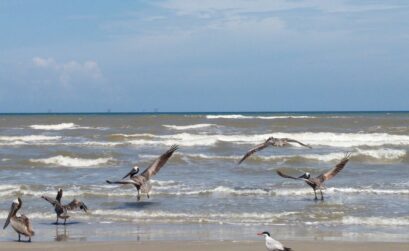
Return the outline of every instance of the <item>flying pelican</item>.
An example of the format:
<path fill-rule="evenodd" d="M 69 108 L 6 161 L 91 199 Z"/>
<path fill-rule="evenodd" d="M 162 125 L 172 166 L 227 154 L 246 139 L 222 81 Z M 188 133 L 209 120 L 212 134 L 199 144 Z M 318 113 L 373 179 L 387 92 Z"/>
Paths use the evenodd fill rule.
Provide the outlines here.
<path fill-rule="evenodd" d="M 240 164 L 246 159 L 253 154 L 268 147 L 268 146 L 277 147 L 283 147 L 291 145 L 290 143 L 296 143 L 300 145 L 311 149 L 312 147 L 301 142 L 293 139 L 287 138 L 278 138 L 270 137 L 262 143 L 258 145 L 257 145 L 251 149 L 242 157 L 238 163 L 239 164 Z"/>
<path fill-rule="evenodd" d="M 265 244 L 268 251 L 292 251 L 292 249 L 290 248 L 284 247 L 283 244 L 276 240 L 271 237 L 269 232 L 265 231 L 261 233 L 257 233 L 257 235 L 264 236 L 265 238 Z"/>
<path fill-rule="evenodd" d="M 40 196 L 54 206 L 54 209 L 57 215 L 56 222 L 55 224 L 59 224 L 58 223 L 59 218 L 64 220 L 64 225 L 66 224 L 66 220 L 71 216 L 68 215 L 68 211 L 74 210 L 78 208 L 84 211 L 85 212 L 87 212 L 88 208 L 87 207 L 83 202 L 76 199 L 72 200 L 69 204 L 64 205 L 61 203 L 61 199 L 63 194 L 63 190 L 60 188 L 55 199 L 52 198 L 47 196 Z"/>
<path fill-rule="evenodd" d="M 10 211 L 3 228 L 4 229 L 8 226 L 10 222 L 12 227 L 18 234 L 18 240 L 20 243 L 21 239 L 21 235 L 23 235 L 29 238 L 28 242 L 31 242 L 31 237 L 34 236 L 34 231 L 33 231 L 31 222 L 28 217 L 24 215 L 16 216 L 16 215 L 18 211 L 22 206 L 22 201 L 19 197 L 15 200 L 14 200 L 11 206 Z"/>
<path fill-rule="evenodd" d="M 121 181 L 113 181 L 105 180 L 109 184 L 129 184 L 134 185 L 138 192 L 137 199 L 139 202 L 140 198 L 140 191 L 147 194 L 148 199 L 149 197 L 149 193 L 151 189 L 152 185 L 149 181 L 151 177 L 155 175 L 165 164 L 172 155 L 178 148 L 177 144 L 170 147 L 171 148 L 155 160 L 149 167 L 144 170 L 141 174 L 137 175 L 139 171 L 139 167 L 135 166 L 127 175 L 125 175 Z M 128 180 L 122 180 L 129 176 L 131 178 Z"/>
<path fill-rule="evenodd" d="M 287 175 L 283 173 L 279 170 L 277 170 L 277 174 L 282 177 L 284 178 L 288 178 L 298 180 L 302 180 L 306 182 L 309 186 L 311 186 L 314 191 L 315 196 L 315 200 L 318 200 L 316 192 L 317 189 L 319 189 L 321 194 L 321 200 L 324 200 L 322 189 L 325 189 L 324 182 L 331 179 L 343 169 L 349 160 L 352 154 L 348 153 L 347 153 L 343 159 L 333 168 L 327 172 L 323 173 L 316 177 L 311 177 L 310 173 L 306 172 L 302 175 L 298 177 L 295 177 Z"/>

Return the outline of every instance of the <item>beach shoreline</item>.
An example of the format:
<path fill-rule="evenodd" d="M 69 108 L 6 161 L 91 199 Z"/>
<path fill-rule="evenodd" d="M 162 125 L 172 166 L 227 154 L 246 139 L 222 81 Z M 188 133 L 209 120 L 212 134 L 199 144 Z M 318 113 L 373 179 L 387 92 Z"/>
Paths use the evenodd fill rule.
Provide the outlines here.
<path fill-rule="evenodd" d="M 243 250 L 265 250 L 264 239 L 261 238 L 260 241 L 181 241 L 143 241 L 145 242 L 130 241 L 120 242 L 116 241 L 108 242 L 37 242 L 29 243 L 7 242 L 2 242 L 0 246 L 0 250 L 50 250 L 59 250 L 63 251 L 67 250 L 74 251 L 87 250 L 91 251 L 96 250 L 101 251 L 116 250 L 114 251 L 125 250 L 134 250 L 157 251 L 166 249 L 167 251 L 186 250 L 203 251 L 207 250 L 220 251 L 228 251 L 233 250 L 238 251 Z M 367 250 L 375 251 L 388 250 L 401 251 L 409 249 L 409 243 L 405 242 L 354 242 L 332 241 L 298 241 L 283 241 L 284 245 L 293 249 L 307 251 L 320 250 L 343 251 L 347 250 L 352 251 L 363 251 Z"/>

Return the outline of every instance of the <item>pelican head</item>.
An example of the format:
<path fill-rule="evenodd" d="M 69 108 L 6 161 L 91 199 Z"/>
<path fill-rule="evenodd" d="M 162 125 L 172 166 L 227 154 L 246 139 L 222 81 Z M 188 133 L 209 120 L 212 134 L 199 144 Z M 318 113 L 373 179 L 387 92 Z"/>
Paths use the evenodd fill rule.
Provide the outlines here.
<path fill-rule="evenodd" d="M 270 233 L 266 231 L 258 233 L 257 234 L 257 235 L 266 237 L 269 236 L 270 238 Z"/>
<path fill-rule="evenodd" d="M 3 227 L 4 230 L 9 224 L 11 218 L 15 216 L 17 212 L 20 208 L 22 204 L 22 202 L 20 198 L 16 198 L 18 199 L 14 200 L 10 208 L 9 214 Z"/>
<path fill-rule="evenodd" d="M 129 176 L 131 178 L 136 175 L 139 171 L 139 167 L 136 165 L 135 165 L 128 174 L 127 174 L 121 179 L 124 179 Z"/>
<path fill-rule="evenodd" d="M 300 178 L 309 179 L 311 176 L 309 172 L 305 172 L 304 174 L 297 178 Z"/>

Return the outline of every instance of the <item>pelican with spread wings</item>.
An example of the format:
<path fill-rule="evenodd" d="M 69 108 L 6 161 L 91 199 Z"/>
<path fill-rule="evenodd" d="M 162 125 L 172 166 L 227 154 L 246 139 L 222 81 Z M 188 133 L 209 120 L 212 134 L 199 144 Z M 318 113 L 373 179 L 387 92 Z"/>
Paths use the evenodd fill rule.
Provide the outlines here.
<path fill-rule="evenodd" d="M 322 189 L 325 189 L 324 184 L 324 182 L 329 180 L 331 179 L 341 171 L 346 165 L 350 159 L 351 155 L 350 153 L 347 153 L 343 159 L 334 167 L 330 170 L 324 173 L 323 173 L 316 177 L 311 177 L 310 173 L 306 172 L 302 175 L 298 177 L 295 177 L 285 174 L 279 170 L 277 170 L 277 174 L 282 177 L 291 179 L 304 181 L 310 186 L 311 186 L 314 191 L 315 196 L 315 200 L 318 200 L 316 192 L 317 188 L 320 191 L 321 195 L 321 200 L 324 200 Z"/>
<path fill-rule="evenodd" d="M 138 166 L 133 167 L 129 173 L 123 177 L 123 179 L 119 181 L 115 181 L 105 180 L 109 184 L 129 184 L 134 185 L 137 190 L 137 200 L 139 201 L 141 197 L 139 192 L 146 193 L 149 199 L 149 193 L 152 187 L 150 182 L 150 178 L 154 176 L 166 163 L 172 155 L 179 147 L 176 145 L 172 145 L 170 149 L 160 156 L 147 168 L 140 174 L 138 176 L 139 168 Z M 129 175 L 129 180 L 123 180 L 128 177 Z"/>
<path fill-rule="evenodd" d="M 72 200 L 69 204 L 63 205 L 61 201 L 62 196 L 64 191 L 60 188 L 57 193 L 57 195 L 55 199 L 52 198 L 47 196 L 40 196 L 44 199 L 50 203 L 54 208 L 56 215 L 57 215 L 56 224 L 58 224 L 59 219 L 63 219 L 64 221 L 64 225 L 66 224 L 66 220 L 71 216 L 68 215 L 68 211 L 70 211 L 78 209 L 82 210 L 86 213 L 88 209 L 87 207 L 83 202 L 76 199 Z"/>
<path fill-rule="evenodd" d="M 262 150 L 270 146 L 275 147 L 283 147 L 290 146 L 292 142 L 293 143 L 296 143 L 300 145 L 308 148 L 312 148 L 312 147 L 299 141 L 293 139 L 287 138 L 278 138 L 270 137 L 262 143 L 258 145 L 257 145 L 251 149 L 242 157 L 238 163 L 239 164 L 240 164 L 246 159 L 250 156 L 257 152 Z"/>

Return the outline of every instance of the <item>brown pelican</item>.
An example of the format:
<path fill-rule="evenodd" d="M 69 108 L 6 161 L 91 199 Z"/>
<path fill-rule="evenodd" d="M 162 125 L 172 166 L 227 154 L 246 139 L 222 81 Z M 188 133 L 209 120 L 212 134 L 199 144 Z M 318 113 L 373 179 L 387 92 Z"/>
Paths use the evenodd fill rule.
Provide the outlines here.
<path fill-rule="evenodd" d="M 316 190 L 319 189 L 321 194 L 321 200 L 324 200 L 322 189 L 325 189 L 324 182 L 331 179 L 343 169 L 349 160 L 352 154 L 348 153 L 347 153 L 345 157 L 333 168 L 327 172 L 323 173 L 316 177 L 311 177 L 310 173 L 307 172 L 302 175 L 298 177 L 295 177 L 287 175 L 283 173 L 279 170 L 277 170 L 277 174 L 282 177 L 287 178 L 298 180 L 302 180 L 306 182 L 309 186 L 311 186 L 314 191 L 315 196 L 315 200 L 319 199 L 317 197 Z"/>
<path fill-rule="evenodd" d="M 129 180 L 113 181 L 106 180 L 107 183 L 112 184 L 129 184 L 134 185 L 137 190 L 137 200 L 140 201 L 140 192 L 146 193 L 149 199 L 149 193 L 152 186 L 149 181 L 151 177 L 155 175 L 165 164 L 172 155 L 178 148 L 177 144 L 170 147 L 171 148 L 155 160 L 149 167 L 144 170 L 141 174 L 137 175 L 139 171 L 139 167 L 136 166 L 126 175 L 122 178 L 124 179 L 129 176 L 130 178 Z"/>
<path fill-rule="evenodd" d="M 85 212 L 87 212 L 88 208 L 87 207 L 83 202 L 76 199 L 72 200 L 69 204 L 64 205 L 61 203 L 61 199 L 63 194 L 63 190 L 60 188 L 55 199 L 52 198 L 47 196 L 40 196 L 54 206 L 55 211 L 57 215 L 56 222 L 57 225 L 59 219 L 63 219 L 64 220 L 64 224 L 66 224 L 66 220 L 71 216 L 68 215 L 68 211 L 74 210 L 78 208 L 84 211 Z"/>
<path fill-rule="evenodd" d="M 261 233 L 257 233 L 257 235 L 264 236 L 265 238 L 265 244 L 268 251 L 292 251 L 292 249 L 290 248 L 284 247 L 283 244 L 276 240 L 271 237 L 269 232 L 265 231 Z"/>
<path fill-rule="evenodd" d="M 312 147 L 296 140 L 288 138 L 278 138 L 270 137 L 262 143 L 258 145 L 257 145 L 251 149 L 242 157 L 238 163 L 239 164 L 240 164 L 246 159 L 253 154 L 268 147 L 268 146 L 277 147 L 282 147 L 289 146 L 291 142 L 292 143 L 296 143 L 300 145 L 308 148 L 312 148 Z"/>
<path fill-rule="evenodd" d="M 8 226 L 10 222 L 12 227 L 18 234 L 18 241 L 21 241 L 21 235 L 23 235 L 29 238 L 28 242 L 31 242 L 31 237 L 34 236 L 34 230 L 33 232 L 31 221 L 24 215 L 16 216 L 16 215 L 18 211 L 22 206 L 22 201 L 20 198 L 16 198 L 18 199 L 14 200 L 11 206 L 10 211 L 3 228 L 4 229 Z"/>

